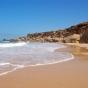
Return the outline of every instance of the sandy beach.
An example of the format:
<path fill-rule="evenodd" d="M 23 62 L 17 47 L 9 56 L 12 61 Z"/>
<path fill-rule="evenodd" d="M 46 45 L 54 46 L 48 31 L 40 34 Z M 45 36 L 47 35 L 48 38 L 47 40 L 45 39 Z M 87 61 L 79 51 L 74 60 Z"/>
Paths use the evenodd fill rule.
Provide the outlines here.
<path fill-rule="evenodd" d="M 67 51 L 72 53 L 76 56 L 75 57 L 74 59 L 69 61 L 56 64 L 43 66 L 29 67 L 22 69 L 17 70 L 11 73 L 9 73 L 6 75 L 0 76 L 0 88 L 88 88 L 88 55 L 84 53 L 87 53 L 88 51 L 88 50 L 84 48 L 78 47 L 71 45 L 73 46 L 68 46 L 67 48 L 59 49 L 58 52 Z"/>

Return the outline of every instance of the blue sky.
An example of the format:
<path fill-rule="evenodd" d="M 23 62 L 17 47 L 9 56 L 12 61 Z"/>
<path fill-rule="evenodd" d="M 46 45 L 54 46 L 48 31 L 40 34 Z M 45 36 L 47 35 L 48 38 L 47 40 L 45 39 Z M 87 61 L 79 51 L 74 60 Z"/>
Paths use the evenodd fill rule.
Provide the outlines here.
<path fill-rule="evenodd" d="M 88 0 L 0 0 L 0 37 L 6 37 L 20 35 L 24 35 L 30 32 L 38 32 L 45 31 L 56 30 L 56 29 L 68 27 L 75 24 L 82 22 L 88 21 Z"/>

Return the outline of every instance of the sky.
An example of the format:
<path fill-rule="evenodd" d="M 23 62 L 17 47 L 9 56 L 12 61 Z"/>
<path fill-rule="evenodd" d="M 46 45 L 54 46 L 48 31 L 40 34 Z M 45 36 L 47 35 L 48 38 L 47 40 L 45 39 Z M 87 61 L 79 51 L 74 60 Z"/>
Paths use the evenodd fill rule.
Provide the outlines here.
<path fill-rule="evenodd" d="M 82 22 L 88 21 L 88 0 L 0 0 L 0 38 L 2 38 L 11 37 L 21 35 L 26 35 L 28 33 L 40 32 L 47 31 L 55 30 L 60 29 L 66 28 L 72 25 Z"/>

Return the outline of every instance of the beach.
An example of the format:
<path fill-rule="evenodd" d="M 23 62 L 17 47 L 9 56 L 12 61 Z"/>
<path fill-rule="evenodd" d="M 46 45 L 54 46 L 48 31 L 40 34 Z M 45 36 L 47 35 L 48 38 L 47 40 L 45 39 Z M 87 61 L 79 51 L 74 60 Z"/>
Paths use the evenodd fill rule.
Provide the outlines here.
<path fill-rule="evenodd" d="M 15 71 L 2 76 L 0 76 L 0 88 L 88 88 L 88 55 L 83 53 L 87 53 L 88 52 L 86 48 L 75 46 L 77 47 L 73 46 L 75 45 L 69 46 L 69 44 L 67 48 L 60 49 L 55 52 L 60 52 L 65 51 L 73 53 L 75 57 L 74 58 L 73 60 L 68 61 L 55 64 L 46 65 L 31 67 L 27 67 L 20 69 L 19 69 Z"/>
<path fill-rule="evenodd" d="M 0 88 L 88 88 L 88 0 L 0 0 Z"/>

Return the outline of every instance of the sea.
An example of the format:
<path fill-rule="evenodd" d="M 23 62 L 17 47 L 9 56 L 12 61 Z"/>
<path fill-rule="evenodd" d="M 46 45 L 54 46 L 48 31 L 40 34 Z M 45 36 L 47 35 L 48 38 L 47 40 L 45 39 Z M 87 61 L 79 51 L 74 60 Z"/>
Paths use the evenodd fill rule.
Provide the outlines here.
<path fill-rule="evenodd" d="M 60 52 L 58 51 L 57 53 L 56 49 L 58 49 L 65 48 L 66 46 L 60 43 L 42 43 L 34 42 L 36 43 L 26 42 L 21 42 L 15 43 L 7 42 L 3 42 L 1 43 L 0 44 L 0 76 L 7 74 L 14 71 L 18 69 L 21 69 L 25 67 L 37 66 L 46 65 L 59 63 L 67 61 L 74 59 L 74 57 L 71 53 L 67 52 Z"/>

